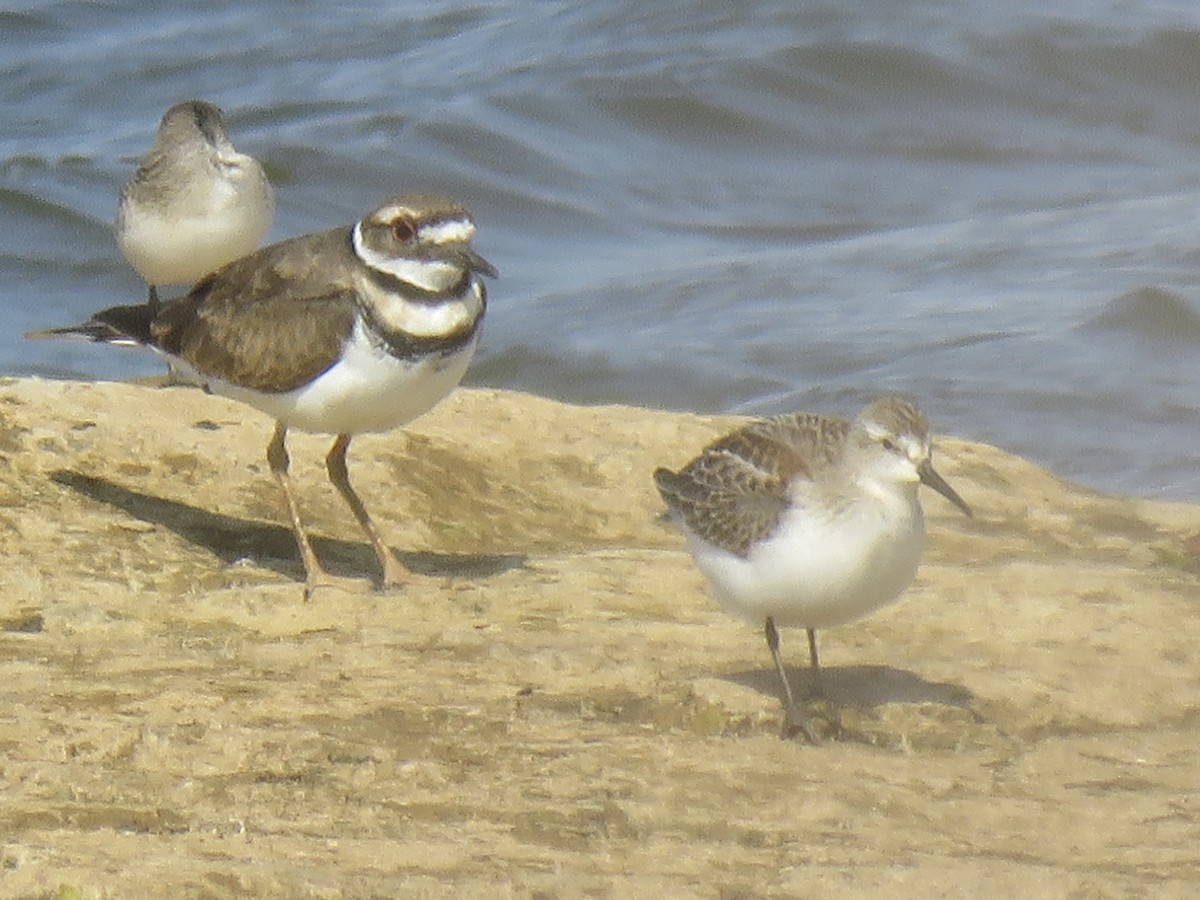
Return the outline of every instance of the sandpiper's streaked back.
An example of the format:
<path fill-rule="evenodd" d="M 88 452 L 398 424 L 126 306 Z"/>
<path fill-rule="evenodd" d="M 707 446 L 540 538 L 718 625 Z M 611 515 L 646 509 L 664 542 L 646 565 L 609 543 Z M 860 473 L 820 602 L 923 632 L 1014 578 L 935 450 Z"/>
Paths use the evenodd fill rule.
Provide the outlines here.
<path fill-rule="evenodd" d="M 691 553 L 720 604 L 730 613 L 762 626 L 782 685 L 789 733 L 799 729 L 816 743 L 817 735 L 796 706 L 779 651 L 778 625 L 807 628 L 814 685 L 820 691 L 816 630 L 853 621 L 897 599 L 914 578 L 923 549 L 925 526 L 917 486 L 926 483 L 971 516 L 967 503 L 931 468 L 931 437 L 926 416 L 909 401 L 890 396 L 868 405 L 853 421 L 806 412 L 759 420 L 713 442 L 678 473 L 660 467 L 654 475 L 660 494 L 685 533 Z"/>
<path fill-rule="evenodd" d="M 150 305 L 158 304 L 157 286 L 188 285 L 258 248 L 272 222 L 274 210 L 273 192 L 261 166 L 254 158 L 236 151 L 229 137 L 221 109 L 204 101 L 187 101 L 171 107 L 163 116 L 154 143 L 121 191 L 115 227 L 117 241 L 125 257 L 149 286 Z"/>
<path fill-rule="evenodd" d="M 199 282 L 187 295 L 154 309 L 145 304 L 108 308 L 83 324 L 30 335 L 36 337 L 80 335 L 99 342 L 144 345 L 154 349 L 216 393 L 240 400 L 272 416 L 278 422 L 266 456 L 287 500 L 290 520 L 306 570 L 306 598 L 316 587 L 337 582 L 321 568 L 303 529 L 289 475 L 285 438 L 288 427 L 338 435 L 327 457 L 327 473 L 367 535 L 382 566 L 384 586 L 402 583 L 407 573 L 383 543 L 348 479 L 345 456 L 353 434 L 391 430 L 428 411 L 459 383 L 474 352 L 487 305 L 482 276 L 495 276 L 495 269 L 469 246 L 476 229 L 468 210 L 456 202 L 432 195 L 390 199 L 356 224 L 281 242 L 239 259 Z"/>

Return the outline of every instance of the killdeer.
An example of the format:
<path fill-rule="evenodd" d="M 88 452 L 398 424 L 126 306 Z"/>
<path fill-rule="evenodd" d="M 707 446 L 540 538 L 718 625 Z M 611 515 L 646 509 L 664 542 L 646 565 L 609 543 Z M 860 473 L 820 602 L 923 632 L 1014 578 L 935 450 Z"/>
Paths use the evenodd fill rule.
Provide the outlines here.
<path fill-rule="evenodd" d="M 121 191 L 115 228 L 118 245 L 131 265 L 148 284 L 150 306 L 159 304 L 157 286 L 184 284 L 189 286 L 222 266 L 255 250 L 270 227 L 274 211 L 273 193 L 262 167 L 253 157 L 237 152 L 230 140 L 222 111 L 210 102 L 190 101 L 172 106 L 163 116 L 153 145 Z"/>
<path fill-rule="evenodd" d="M 106 308 L 81 325 L 37 333 L 31 337 L 78 335 L 100 342 L 151 347 L 218 394 L 237 399 L 272 416 L 278 422 L 266 452 L 270 468 L 283 490 L 292 528 L 306 572 L 306 600 L 317 587 L 338 582 L 323 570 L 305 534 L 290 476 L 285 439 L 288 428 L 337 435 L 326 459 L 328 475 L 366 534 L 382 566 L 384 587 L 402 583 L 408 574 L 384 544 L 348 478 L 345 455 L 354 434 L 391 430 L 430 410 L 460 382 L 474 353 L 486 307 L 486 291 L 480 276 L 496 276 L 496 270 L 469 246 L 477 227 L 466 208 L 448 199 L 431 196 L 393 198 L 354 225 L 279 242 L 235 261 L 200 281 L 188 294 L 154 309 L 145 304 Z"/>
<path fill-rule="evenodd" d="M 780 653 L 777 625 L 806 627 L 814 687 L 821 690 L 816 630 L 853 621 L 897 599 L 913 580 L 922 553 L 925 528 L 917 485 L 929 485 L 970 517 L 969 506 L 932 468 L 929 426 L 926 416 L 909 401 L 891 396 L 868 405 L 853 421 L 817 414 L 790 414 L 757 421 L 713 442 L 678 473 L 659 467 L 653 477 L 671 515 L 681 525 L 695 561 L 724 610 L 762 626 L 782 686 L 788 735 L 800 730 L 814 743 L 820 742 L 810 723 L 799 713 Z"/>

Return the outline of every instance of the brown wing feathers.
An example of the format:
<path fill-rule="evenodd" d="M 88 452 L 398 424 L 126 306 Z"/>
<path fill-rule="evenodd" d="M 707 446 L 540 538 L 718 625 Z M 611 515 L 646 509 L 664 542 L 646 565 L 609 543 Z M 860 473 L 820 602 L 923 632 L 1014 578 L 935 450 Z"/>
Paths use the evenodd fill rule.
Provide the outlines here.
<path fill-rule="evenodd" d="M 850 425 L 842 419 L 808 414 L 796 414 L 759 420 L 710 443 L 699 456 L 676 474 L 664 468 L 655 471 L 655 481 L 666 504 L 692 532 L 706 541 L 745 557 L 752 544 L 774 531 L 789 503 L 789 486 L 796 480 L 812 480 L 817 471 L 830 463 Z"/>
<path fill-rule="evenodd" d="M 155 345 L 188 363 L 201 374 L 241 386 L 267 392 L 288 391 L 307 383 L 333 365 L 352 326 L 354 315 L 353 294 L 349 291 L 318 297 L 290 297 L 285 295 L 256 301 L 253 314 L 244 309 L 230 316 L 232 304 L 206 303 L 203 298 L 189 297 L 165 308 L 152 325 Z"/>

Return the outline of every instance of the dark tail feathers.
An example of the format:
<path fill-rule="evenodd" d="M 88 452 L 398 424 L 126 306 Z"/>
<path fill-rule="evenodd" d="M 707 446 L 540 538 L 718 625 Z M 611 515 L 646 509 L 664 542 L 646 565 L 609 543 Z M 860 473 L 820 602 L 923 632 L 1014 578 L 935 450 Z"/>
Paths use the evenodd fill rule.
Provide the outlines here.
<path fill-rule="evenodd" d="M 157 311 L 145 304 L 112 307 L 98 312 L 88 321 L 78 325 L 27 333 L 25 337 L 36 339 L 62 337 L 81 337 L 101 343 L 150 345 L 154 343 L 151 331 L 151 324 Z"/>

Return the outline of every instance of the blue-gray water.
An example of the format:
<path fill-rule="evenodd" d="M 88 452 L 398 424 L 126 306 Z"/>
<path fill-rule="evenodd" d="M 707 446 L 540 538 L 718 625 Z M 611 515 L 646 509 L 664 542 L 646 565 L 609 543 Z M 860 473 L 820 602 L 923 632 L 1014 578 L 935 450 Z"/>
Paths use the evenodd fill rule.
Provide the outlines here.
<path fill-rule="evenodd" d="M 122 379 L 161 371 L 149 355 L 70 343 L 22 341 L 25 330 L 78 321 L 94 309 L 143 297 L 143 287 L 116 250 L 110 227 L 117 192 L 168 106 L 182 99 L 207 98 L 226 109 L 235 144 L 263 160 L 278 188 L 273 240 L 352 221 L 388 195 L 413 188 L 437 189 L 467 202 L 481 225 L 476 247 L 498 266 L 483 349 L 468 380 L 582 402 L 614 401 L 701 411 L 770 412 L 801 407 L 848 412 L 881 391 L 906 391 L 928 408 L 939 430 L 999 444 L 1100 489 L 1173 499 L 1200 500 L 1200 5 L 1178 2 L 998 3 L 994 0 L 773 2 L 418 2 L 349 5 L 277 0 L 256 4 L 207 1 L 152 12 L 133 2 L 37 2 L 1 11 L 0 270 L 6 327 L 0 337 L 0 373 Z"/>

